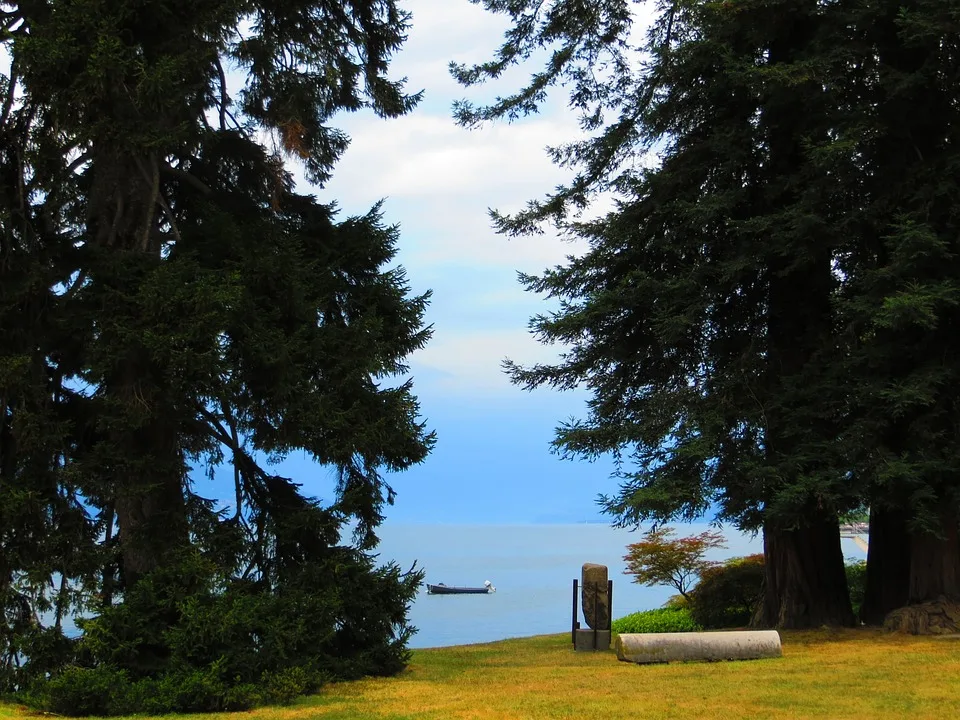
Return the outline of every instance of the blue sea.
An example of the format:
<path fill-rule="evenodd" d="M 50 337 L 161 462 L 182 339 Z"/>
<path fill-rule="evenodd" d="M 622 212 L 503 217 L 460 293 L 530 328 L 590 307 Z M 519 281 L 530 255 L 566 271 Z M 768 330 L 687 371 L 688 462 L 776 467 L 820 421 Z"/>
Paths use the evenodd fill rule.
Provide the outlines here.
<path fill-rule="evenodd" d="M 405 570 L 415 563 L 426 572 L 425 582 L 436 584 L 479 586 L 489 579 L 497 589 L 493 595 L 428 595 L 423 587 L 411 608 L 410 622 L 419 629 L 409 645 L 415 648 L 435 647 L 492 641 L 500 639 L 570 631 L 572 616 L 572 580 L 579 577 L 582 564 L 589 562 L 607 565 L 613 583 L 613 618 L 636 611 L 659 607 L 677 591 L 667 587 L 645 587 L 631 582 L 631 577 L 624 574 L 626 545 L 640 540 L 641 534 L 600 524 L 550 525 L 414 525 L 392 524 L 388 521 L 379 529 L 381 561 L 394 560 Z M 762 552 L 762 538 L 725 528 L 726 549 L 713 551 L 708 557 L 716 560 Z M 858 560 L 866 556 L 851 540 L 842 540 L 844 556 Z M 708 529 L 707 525 L 678 525 L 677 536 L 696 534 Z"/>
<path fill-rule="evenodd" d="M 497 592 L 485 595 L 428 595 L 423 586 L 410 609 L 410 621 L 417 629 L 409 647 L 422 648 L 486 642 L 509 638 L 570 631 L 573 578 L 579 578 L 583 562 L 606 564 L 614 584 L 613 618 L 637 611 L 659 607 L 676 591 L 669 587 L 646 587 L 631 582 L 631 577 L 624 574 L 626 545 L 639 540 L 642 534 L 598 523 L 506 525 L 423 524 L 393 524 L 388 521 L 377 530 L 382 542 L 378 549 L 380 563 L 394 559 L 405 571 L 415 564 L 426 572 L 425 581 L 434 584 L 477 586 L 490 579 Z M 707 557 L 716 560 L 762 552 L 762 539 L 729 528 L 723 531 L 728 548 L 710 552 Z M 841 543 L 845 558 L 859 560 L 867 556 L 852 540 L 844 539 Z M 711 528 L 705 524 L 677 525 L 676 536 L 694 535 Z M 79 632 L 69 618 L 64 625 L 68 636 Z"/>

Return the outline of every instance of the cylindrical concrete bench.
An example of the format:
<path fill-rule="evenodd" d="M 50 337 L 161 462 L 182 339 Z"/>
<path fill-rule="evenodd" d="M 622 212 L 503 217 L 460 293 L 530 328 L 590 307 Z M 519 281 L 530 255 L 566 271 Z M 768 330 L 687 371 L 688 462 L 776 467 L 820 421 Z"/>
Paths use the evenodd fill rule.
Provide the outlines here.
<path fill-rule="evenodd" d="M 619 660 L 643 664 L 677 661 L 709 661 L 754 659 L 780 657 L 782 652 L 779 634 L 773 630 L 759 631 L 732 631 L 710 632 L 619 634 L 615 646 Z"/>

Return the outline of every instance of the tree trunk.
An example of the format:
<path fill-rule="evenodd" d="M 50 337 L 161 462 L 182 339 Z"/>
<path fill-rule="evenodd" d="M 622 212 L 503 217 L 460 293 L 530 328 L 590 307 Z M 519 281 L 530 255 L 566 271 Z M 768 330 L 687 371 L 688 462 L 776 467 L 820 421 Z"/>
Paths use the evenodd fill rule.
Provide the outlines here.
<path fill-rule="evenodd" d="M 937 600 L 941 597 L 954 601 L 960 600 L 960 541 L 958 541 L 958 517 L 955 509 L 948 509 L 941 512 L 941 531 L 939 535 L 931 533 L 916 533 L 912 535 L 910 562 L 909 593 L 908 599 L 911 604 Z"/>
<path fill-rule="evenodd" d="M 911 539 L 907 529 L 904 514 L 895 508 L 886 508 L 876 504 L 871 506 L 865 595 L 859 619 L 869 625 L 882 625 L 885 617 L 891 611 L 907 604 L 910 575 Z"/>
<path fill-rule="evenodd" d="M 167 561 L 189 542 L 183 484 L 184 468 L 176 430 L 168 416 L 173 411 L 162 402 L 160 391 L 148 372 L 141 374 L 132 372 L 139 364 L 132 360 L 126 364 L 123 383 L 110 389 L 127 403 L 139 403 L 140 422 L 119 430 L 113 437 L 114 451 L 126 455 L 116 466 L 116 513 L 121 551 L 123 585 L 129 588 L 143 576 Z M 143 385 L 154 386 L 147 390 Z"/>
<path fill-rule="evenodd" d="M 106 519 L 105 526 L 105 534 L 103 546 L 109 554 L 102 570 L 101 581 L 101 607 L 108 608 L 113 605 L 113 598 L 117 569 L 117 564 L 114 557 L 114 536 L 115 512 L 114 504 L 110 502 L 103 512 Z"/>
<path fill-rule="evenodd" d="M 764 530 L 763 534 L 764 564 L 764 585 L 762 599 L 750 624 L 752 627 L 765 628 L 771 628 L 776 626 L 779 618 L 780 602 L 779 577 L 778 572 L 779 565 L 775 560 L 778 556 L 778 536 L 776 532 Z"/>
<path fill-rule="evenodd" d="M 765 215 L 778 218 L 768 232 L 765 279 L 767 287 L 766 379 L 763 406 L 763 444 L 771 480 L 765 486 L 765 597 L 754 623 L 762 626 L 789 628 L 854 625 L 847 587 L 837 519 L 829 486 L 826 491 L 808 478 L 837 476 L 833 459 L 822 454 L 839 433 L 834 415 L 820 408 L 839 392 L 829 373 L 835 347 L 833 295 L 836 283 L 831 266 L 834 237 L 792 227 L 793 218 L 830 213 L 830 209 L 805 187 L 810 164 L 805 145 L 813 138 L 823 138 L 826 130 L 819 118 L 827 102 L 821 84 L 811 79 L 801 83 L 771 82 L 761 95 L 760 129 L 767 145 L 764 191 L 760 198 Z M 768 66 L 794 69 L 803 62 L 820 20 L 815 1 L 799 4 L 789 22 L 772 30 Z"/>
<path fill-rule="evenodd" d="M 768 523 L 764 530 L 765 564 L 766 583 L 763 603 L 753 624 L 757 626 L 790 629 L 804 629 L 825 626 L 854 626 L 855 619 L 851 608 L 840 544 L 839 522 L 835 519 L 819 514 L 811 518 L 810 525 L 790 530 L 779 529 Z"/>
<path fill-rule="evenodd" d="M 90 194 L 90 230 L 99 247 L 112 256 L 91 275 L 102 305 L 102 316 L 111 318 L 109 329 L 101 334 L 99 351 L 110 360 L 100 389 L 104 402 L 105 423 L 109 423 L 107 460 L 112 482 L 120 548 L 122 583 L 129 589 L 145 574 L 159 567 L 189 542 L 183 482 L 185 473 L 176 408 L 168 402 L 169 369 L 158 366 L 155 357 L 143 340 L 144 310 L 140 296 L 142 285 L 163 262 L 156 236 L 160 191 L 157 155 L 121 147 L 110 141 L 95 145 L 93 156 L 93 184 Z"/>

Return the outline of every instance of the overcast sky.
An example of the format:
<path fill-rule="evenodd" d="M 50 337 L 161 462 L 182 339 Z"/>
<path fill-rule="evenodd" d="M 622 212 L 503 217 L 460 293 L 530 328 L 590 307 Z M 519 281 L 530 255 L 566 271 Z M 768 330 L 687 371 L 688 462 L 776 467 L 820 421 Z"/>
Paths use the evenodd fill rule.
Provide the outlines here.
<path fill-rule="evenodd" d="M 399 0 L 414 15 L 407 43 L 392 63 L 392 77 L 407 77 L 410 92 L 426 91 L 420 107 L 401 119 L 379 120 L 371 112 L 338 116 L 333 123 L 351 136 L 351 144 L 323 190 L 313 190 L 322 201 L 337 201 L 344 216 L 364 213 L 383 197 L 385 221 L 400 224 L 399 257 L 415 293 L 434 291 L 427 320 L 435 329 L 430 344 L 411 358 L 412 372 L 425 419 L 438 434 L 436 450 L 422 465 L 389 478 L 398 494 L 395 506 L 387 510 L 388 522 L 575 522 L 600 519 L 595 502 L 598 493 L 615 491 L 611 462 L 588 463 L 559 460 L 548 448 L 555 426 L 562 420 L 582 415 L 586 395 L 540 390 L 530 393 L 511 385 L 499 366 L 506 356 L 521 363 L 552 360 L 557 350 L 538 344 L 526 330 L 530 316 L 547 308 L 542 298 L 525 292 L 516 280 L 517 271 L 537 273 L 584 248 L 550 234 L 510 240 L 494 233 L 486 210 L 491 207 L 508 212 L 518 210 L 530 199 L 539 198 L 570 176 L 550 163 L 544 148 L 578 138 L 577 118 L 566 109 L 564 91 L 557 92 L 542 113 L 514 124 L 498 123 L 474 131 L 457 127 L 451 116 L 452 101 L 466 97 L 479 102 L 516 90 L 536 67 L 531 66 L 508 72 L 496 84 L 467 90 L 458 86 L 448 73 L 449 61 L 472 63 L 488 60 L 501 42 L 506 21 L 465 0 Z M 330 498 L 329 473 L 293 457 L 280 468 L 302 482 L 307 493 Z"/>

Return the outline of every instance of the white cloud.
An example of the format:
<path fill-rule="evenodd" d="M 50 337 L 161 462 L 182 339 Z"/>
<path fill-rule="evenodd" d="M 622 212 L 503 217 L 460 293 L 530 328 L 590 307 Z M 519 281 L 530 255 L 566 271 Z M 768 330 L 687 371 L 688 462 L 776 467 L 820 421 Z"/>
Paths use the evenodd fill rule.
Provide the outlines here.
<path fill-rule="evenodd" d="M 500 365 L 506 356 L 522 365 L 554 362 L 558 356 L 558 348 L 541 345 L 524 329 L 504 329 L 500 330 L 438 332 L 429 345 L 414 356 L 412 364 L 413 373 L 416 377 L 419 370 L 428 370 L 428 383 L 418 381 L 418 387 L 441 392 L 452 396 L 465 395 L 487 396 L 491 394 L 520 393 L 519 389 L 511 384 Z"/>
<path fill-rule="evenodd" d="M 412 88 L 426 87 L 430 95 L 450 93 L 458 97 L 466 93 L 447 72 L 449 62 L 469 64 L 485 62 L 493 58 L 496 50 L 502 43 L 504 32 L 511 26 L 505 15 L 491 13 L 479 5 L 465 0 L 408 0 L 402 4 L 404 9 L 412 11 L 413 17 L 407 40 L 392 62 L 392 74 L 401 76 L 408 75 Z M 507 70 L 500 80 L 504 87 L 519 87 L 520 82 L 531 73 L 531 68 L 515 67 Z M 478 88 L 473 88 L 469 93 L 476 96 Z"/>
<path fill-rule="evenodd" d="M 472 131 L 457 127 L 450 116 L 415 111 L 407 117 L 386 121 L 368 116 L 358 116 L 342 124 L 352 137 L 351 145 L 341 160 L 327 189 L 333 195 L 362 196 L 386 195 L 405 198 L 467 196 L 492 202 L 515 199 L 517 191 L 538 193 L 550 188 L 569 174 L 554 166 L 545 154 L 546 145 L 563 143 L 574 138 L 577 132 L 576 123 L 570 118 L 544 116 L 516 125 L 496 124 Z"/>
<path fill-rule="evenodd" d="M 347 214 L 363 213 L 380 198 L 386 198 L 385 220 L 401 223 L 400 260 L 408 269 L 411 283 L 418 289 L 432 283 L 436 290 L 429 316 L 436 330 L 430 344 L 411 359 L 419 390 L 460 398 L 502 398 L 521 393 L 500 370 L 505 356 L 523 364 L 556 361 L 560 349 L 539 344 L 525 329 L 529 316 L 548 307 L 517 285 L 516 270 L 535 274 L 587 249 L 583 241 L 568 242 L 549 231 L 539 236 L 510 239 L 494 233 L 486 210 L 491 207 L 510 214 L 523 208 L 528 200 L 540 198 L 571 178 L 572 172 L 552 165 L 544 149 L 581 138 L 577 118 L 563 106 L 565 91 L 560 87 L 539 114 L 514 124 L 494 123 L 472 131 L 457 127 L 449 110 L 454 99 L 467 96 L 481 103 L 517 90 L 539 66 L 539 58 L 505 73 L 492 87 L 460 88 L 447 72 L 449 60 L 473 64 L 493 58 L 508 22 L 465 0 L 409 0 L 403 6 L 414 14 L 407 43 L 393 60 L 391 77 L 407 76 L 410 92 L 425 88 L 425 102 L 408 116 L 384 122 L 369 113 L 339 116 L 333 123 L 351 135 L 352 144 L 336 167 L 331 181 L 318 195 L 322 201 L 336 200 Z M 603 197 L 587 215 L 592 216 L 610 209 L 611 200 Z"/>
<path fill-rule="evenodd" d="M 582 253 L 585 242 L 564 240 L 548 227 L 543 235 L 511 239 L 494 233 L 487 208 L 509 213 L 522 209 L 528 200 L 541 198 L 557 185 L 569 179 L 570 173 L 551 164 L 544 147 L 572 139 L 578 133 L 574 120 L 542 116 L 519 125 L 494 125 L 470 132 L 455 126 L 450 117 L 416 113 L 387 123 L 373 118 L 359 119 L 349 127 L 353 141 L 326 188 L 320 194 L 321 199 L 336 199 L 347 212 L 360 213 L 381 198 L 389 198 L 385 208 L 388 220 L 401 223 L 404 262 L 409 266 L 447 264 L 495 266 L 532 272 L 563 262 L 568 255 Z M 600 200 L 590 214 L 609 208 L 609 200 Z"/>

